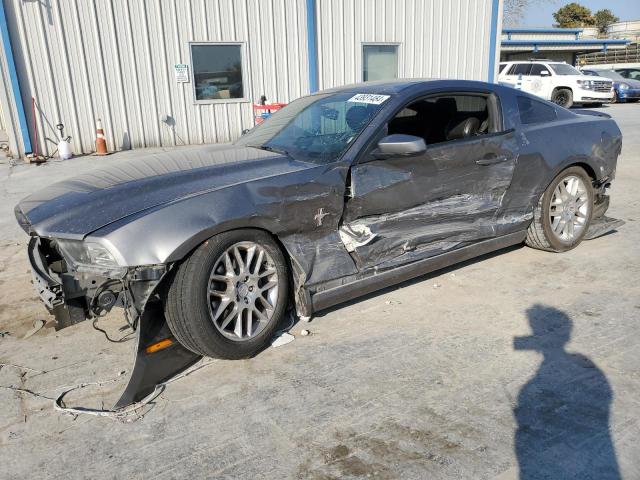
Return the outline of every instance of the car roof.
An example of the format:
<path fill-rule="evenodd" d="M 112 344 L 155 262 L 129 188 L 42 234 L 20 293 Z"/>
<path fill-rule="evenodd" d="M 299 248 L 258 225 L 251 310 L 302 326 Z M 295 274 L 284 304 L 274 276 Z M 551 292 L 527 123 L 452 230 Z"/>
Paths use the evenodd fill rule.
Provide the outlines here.
<path fill-rule="evenodd" d="M 566 62 L 561 61 L 557 61 L 545 59 L 536 59 L 534 60 L 518 60 L 502 62 L 503 63 L 523 64 L 534 63 L 540 63 L 559 64 L 566 64 Z"/>
<path fill-rule="evenodd" d="M 356 93 L 387 94 L 394 95 L 402 92 L 412 87 L 430 87 L 434 89 L 445 88 L 489 88 L 495 91 L 496 84 L 479 81 L 467 80 L 443 79 L 400 79 L 391 81 L 374 81 L 351 84 L 319 91 L 317 94 L 331 93 L 347 93 L 351 92 Z"/>

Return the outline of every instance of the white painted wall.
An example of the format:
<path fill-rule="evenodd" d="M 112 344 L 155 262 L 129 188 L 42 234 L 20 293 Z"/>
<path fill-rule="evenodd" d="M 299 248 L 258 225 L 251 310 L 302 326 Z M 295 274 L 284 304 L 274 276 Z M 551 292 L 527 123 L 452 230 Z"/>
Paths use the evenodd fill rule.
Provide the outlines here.
<path fill-rule="evenodd" d="M 487 80 L 488 76 L 492 0 L 317 0 L 318 22 L 319 84 L 321 89 L 362 81 L 362 43 L 399 43 L 399 78 L 449 78 Z"/>
<path fill-rule="evenodd" d="M 42 136 L 56 138 L 55 124 L 65 123 L 65 134 L 71 134 L 74 153 L 92 152 L 94 148 L 96 118 L 102 118 L 109 150 L 116 150 L 130 145 L 134 147 L 224 142 L 237 138 L 243 129 L 253 127 L 252 102 L 264 94 L 272 101 L 288 102 L 308 92 L 306 17 L 305 0 L 60 0 L 28 2 L 20 0 L 4 0 L 25 104 L 30 107 L 32 96 L 36 98 L 38 109 L 36 120 Z M 245 49 L 246 81 L 249 93 L 245 102 L 194 104 L 193 82 L 181 84 L 175 81 L 173 67 L 176 62 L 190 64 L 189 42 L 243 42 Z M 160 120 L 165 114 L 175 119 L 175 131 Z M 48 142 L 39 145 L 49 153 L 56 147 Z M 31 111 L 27 120 L 32 123 Z"/>
<path fill-rule="evenodd" d="M 1 0 L 5 8 L 30 132 L 34 121 L 30 98 L 35 97 L 40 152 L 51 153 L 57 148 L 43 137 L 57 141 L 56 123 L 65 123 L 65 135 L 71 135 L 74 154 L 89 153 L 95 149 L 95 119 L 102 118 L 109 150 L 231 141 L 255 124 L 252 105 L 264 93 L 270 101 L 289 102 L 309 92 L 306 0 L 47 0 L 43 1 Z M 399 77 L 440 77 L 487 80 L 488 76 L 492 0 L 316 0 L 320 89 L 362 81 L 362 44 L 368 42 L 392 42 L 400 44 Z M 244 54 L 246 100 L 202 105 L 194 102 L 193 83 L 176 83 L 172 66 L 177 63 L 191 64 L 189 42 L 242 42 Z M 161 121 L 167 115 L 176 122 L 174 129 Z"/>

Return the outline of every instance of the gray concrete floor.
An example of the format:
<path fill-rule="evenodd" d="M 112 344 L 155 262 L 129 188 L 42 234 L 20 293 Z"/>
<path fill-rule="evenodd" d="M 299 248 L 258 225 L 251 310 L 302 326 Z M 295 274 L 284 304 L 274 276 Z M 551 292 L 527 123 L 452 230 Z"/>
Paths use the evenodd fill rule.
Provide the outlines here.
<path fill-rule="evenodd" d="M 128 423 L 86 416 L 74 418 L 54 411 L 50 400 L 0 388 L 0 476 L 4 478 L 386 478 L 474 479 L 559 478 L 557 467 L 571 473 L 568 478 L 616 478 L 616 470 L 626 479 L 640 479 L 640 363 L 638 331 L 640 303 L 640 105 L 617 105 L 602 109 L 617 118 L 625 137 L 609 214 L 628 222 L 618 232 L 593 240 L 566 254 L 550 254 L 522 247 L 501 252 L 352 302 L 318 316 L 310 325 L 295 325 L 293 342 L 246 361 L 217 361 L 168 387 L 142 419 Z M 39 166 L 7 167 L 0 181 L 0 333 L 0 361 L 35 369 L 0 369 L 0 386 L 20 386 L 51 398 L 68 385 L 99 380 L 118 381 L 69 396 L 69 403 L 91 406 L 109 406 L 127 376 L 117 374 L 130 368 L 132 343 L 110 344 L 86 323 L 59 332 L 46 328 L 23 340 L 35 320 L 47 318 L 29 283 L 24 236 L 13 222 L 12 208 L 20 197 L 46 183 L 86 170 L 107 159 L 85 158 Z M 123 319 L 112 314 L 100 322 L 115 337 Z M 298 333 L 306 326 L 313 334 L 304 338 Z"/>

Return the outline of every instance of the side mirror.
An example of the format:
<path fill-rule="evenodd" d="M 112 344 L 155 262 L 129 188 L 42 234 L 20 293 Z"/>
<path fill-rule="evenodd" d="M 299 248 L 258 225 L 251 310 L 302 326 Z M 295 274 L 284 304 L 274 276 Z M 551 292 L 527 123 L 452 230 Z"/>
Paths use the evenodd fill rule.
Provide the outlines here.
<path fill-rule="evenodd" d="M 382 138 L 378 143 L 378 151 L 376 155 L 378 157 L 403 156 L 416 156 L 425 153 L 427 148 L 424 139 L 420 137 L 410 135 L 398 134 L 393 134 Z"/>
<path fill-rule="evenodd" d="M 542 70 L 540 73 L 541 76 L 550 76 L 550 72 L 547 70 Z"/>

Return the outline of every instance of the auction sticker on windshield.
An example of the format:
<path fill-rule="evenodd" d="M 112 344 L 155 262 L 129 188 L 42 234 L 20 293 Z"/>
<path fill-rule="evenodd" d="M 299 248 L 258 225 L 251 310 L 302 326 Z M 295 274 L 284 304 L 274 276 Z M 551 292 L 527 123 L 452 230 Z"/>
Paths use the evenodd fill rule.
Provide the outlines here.
<path fill-rule="evenodd" d="M 389 95 L 369 94 L 357 94 L 346 101 L 350 102 L 354 102 L 379 105 L 391 97 Z"/>

